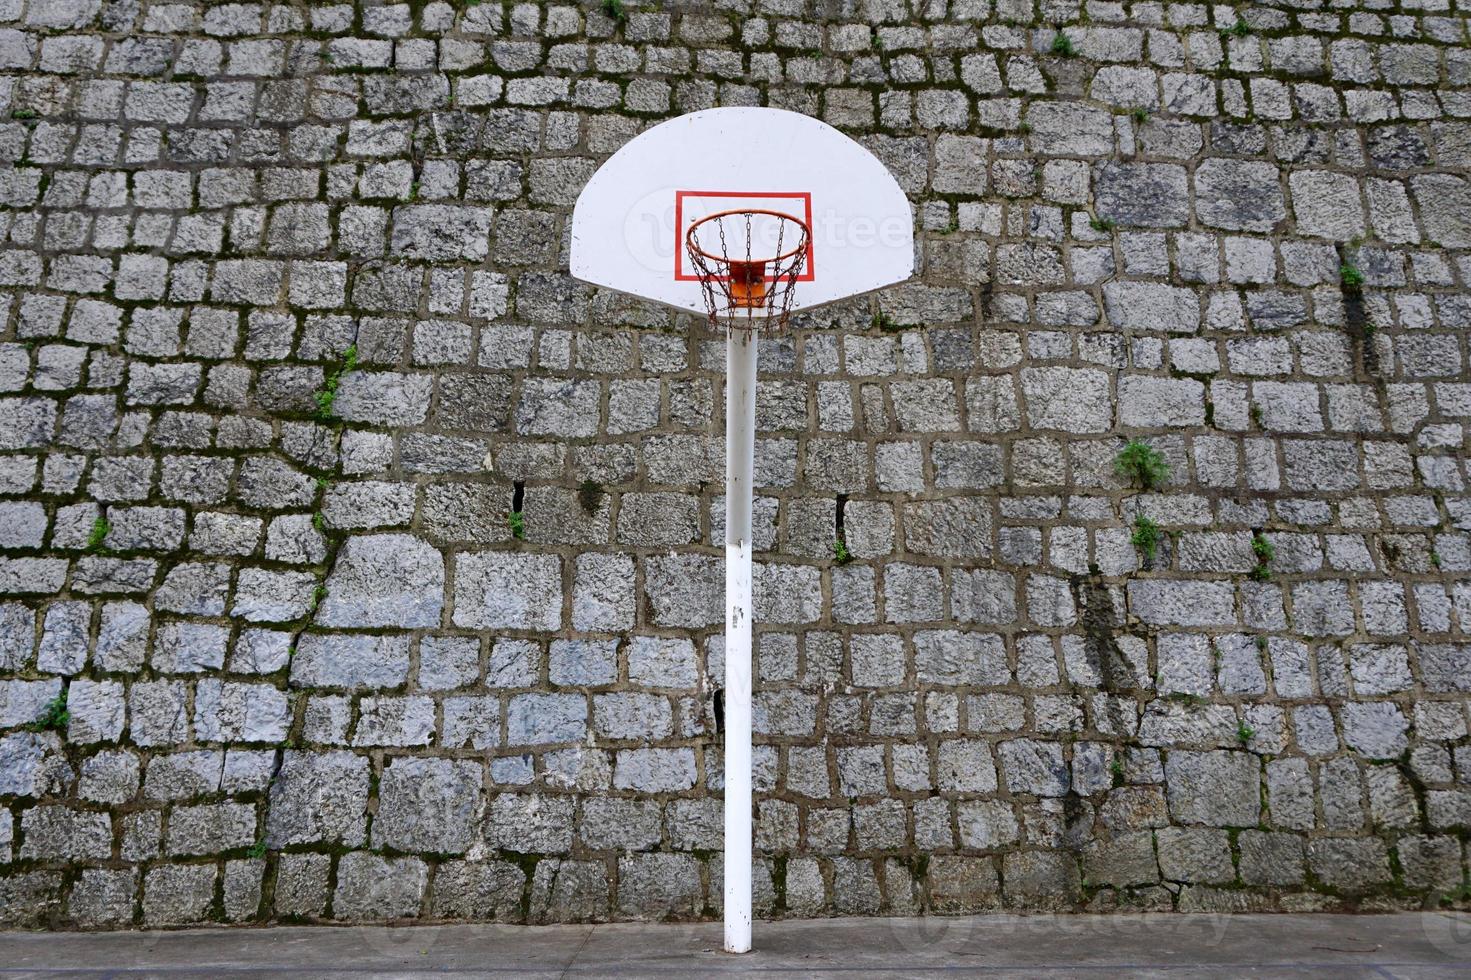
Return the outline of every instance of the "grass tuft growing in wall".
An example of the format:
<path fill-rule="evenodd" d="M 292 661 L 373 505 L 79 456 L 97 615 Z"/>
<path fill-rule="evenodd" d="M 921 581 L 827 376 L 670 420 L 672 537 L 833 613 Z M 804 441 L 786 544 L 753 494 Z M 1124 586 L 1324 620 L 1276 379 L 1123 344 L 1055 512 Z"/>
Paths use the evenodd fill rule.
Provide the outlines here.
<path fill-rule="evenodd" d="M 1146 489 L 1152 489 L 1163 484 L 1170 477 L 1170 467 L 1161 453 L 1139 440 L 1130 440 L 1115 458 L 1115 470 L 1117 474 Z"/>
<path fill-rule="evenodd" d="M 322 389 L 315 393 L 314 398 L 317 405 L 317 417 L 324 421 L 335 418 L 334 406 L 342 377 L 356 368 L 357 362 L 357 349 L 355 343 L 347 347 L 337 368 L 328 374 Z"/>
<path fill-rule="evenodd" d="M 1156 556 L 1158 545 L 1163 536 L 1158 525 L 1147 516 L 1140 515 L 1135 518 L 1133 532 L 1131 536 L 1131 543 L 1143 553 L 1147 564 L 1152 564 Z"/>
<path fill-rule="evenodd" d="M 1271 577 L 1270 563 L 1275 557 L 1275 548 L 1269 540 L 1259 531 L 1253 531 L 1252 550 L 1258 564 L 1251 570 L 1251 578 L 1258 581 L 1268 581 Z"/>
<path fill-rule="evenodd" d="M 94 521 L 89 532 L 85 547 L 86 552 L 97 554 L 106 552 L 105 541 L 111 530 L 111 523 L 103 516 L 98 516 Z"/>
<path fill-rule="evenodd" d="M 24 727 L 28 730 L 33 732 L 52 731 L 65 732 L 70 720 L 70 714 L 67 705 L 67 692 L 64 690 L 43 707 L 41 712 L 34 721 Z"/>

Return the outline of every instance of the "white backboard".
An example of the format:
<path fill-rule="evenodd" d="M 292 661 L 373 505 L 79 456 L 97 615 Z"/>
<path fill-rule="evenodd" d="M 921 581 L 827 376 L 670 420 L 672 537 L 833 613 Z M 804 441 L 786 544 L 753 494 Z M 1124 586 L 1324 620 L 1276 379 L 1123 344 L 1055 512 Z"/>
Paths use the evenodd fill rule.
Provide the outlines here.
<path fill-rule="evenodd" d="M 908 199 L 882 163 L 865 148 L 822 121 L 781 109 L 732 107 L 704 110 L 681 116 L 649 129 L 619 149 L 590 179 L 576 202 L 571 233 L 570 271 L 580 280 L 692 312 L 706 312 L 701 289 L 684 253 L 684 237 L 691 223 L 704 215 L 736 208 L 768 209 L 794 215 L 810 225 L 811 241 L 803 273 L 796 284 L 792 310 L 810 308 L 901 282 L 913 274 L 913 220 Z"/>

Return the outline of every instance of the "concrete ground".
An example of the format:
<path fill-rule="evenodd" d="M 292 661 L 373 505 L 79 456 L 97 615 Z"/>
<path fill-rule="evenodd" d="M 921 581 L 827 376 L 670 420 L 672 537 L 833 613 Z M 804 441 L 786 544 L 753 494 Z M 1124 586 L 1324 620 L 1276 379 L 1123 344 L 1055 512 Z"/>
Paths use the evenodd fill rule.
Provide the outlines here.
<path fill-rule="evenodd" d="M 1105 975 L 1233 978 L 1238 976 L 1456 978 L 1471 976 L 1471 914 L 1429 912 L 1391 915 L 1152 915 L 988 916 L 942 919 L 841 919 L 756 923 L 756 952 L 741 957 L 722 954 L 719 924 L 623 925 L 532 927 L 482 925 L 379 927 L 282 927 L 109 934 L 0 933 L 0 978 L 199 977 L 427 977 L 433 976 L 598 977 L 694 977 L 720 975 L 842 977 Z"/>

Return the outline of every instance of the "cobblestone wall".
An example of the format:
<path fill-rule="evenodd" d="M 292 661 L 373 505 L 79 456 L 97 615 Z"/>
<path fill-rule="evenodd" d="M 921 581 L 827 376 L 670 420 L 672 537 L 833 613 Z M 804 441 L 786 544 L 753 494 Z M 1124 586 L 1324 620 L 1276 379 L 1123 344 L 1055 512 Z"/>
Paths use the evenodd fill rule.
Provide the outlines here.
<path fill-rule="evenodd" d="M 734 0 L 646 7 L 484 2 L 369 5 L 0 0 L 0 309 L 0 921 L 74 927 L 327 918 L 583 919 L 715 915 L 720 905 L 722 345 L 690 320 L 581 287 L 565 274 L 569 205 L 597 163 L 654 120 L 717 103 L 778 105 L 828 119 L 881 155 L 913 198 L 922 261 L 914 284 L 813 315 L 763 347 L 758 429 L 757 906 L 767 915 L 1026 909 L 1398 907 L 1464 899 L 1471 810 L 1471 500 L 1467 494 L 1471 237 L 1471 60 L 1465 0 L 1208 5 L 1010 0 Z"/>

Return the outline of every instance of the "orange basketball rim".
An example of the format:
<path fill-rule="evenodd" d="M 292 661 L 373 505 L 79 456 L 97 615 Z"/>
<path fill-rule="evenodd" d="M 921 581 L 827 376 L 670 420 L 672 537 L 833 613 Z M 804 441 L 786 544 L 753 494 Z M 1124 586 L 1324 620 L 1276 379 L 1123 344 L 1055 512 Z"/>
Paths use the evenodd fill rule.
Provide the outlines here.
<path fill-rule="evenodd" d="M 761 310 L 770 321 L 766 326 L 779 328 L 786 320 L 794 293 L 793 287 L 801 275 L 810 249 L 810 228 L 803 220 L 785 212 L 763 208 L 736 208 L 713 212 L 691 223 L 686 231 L 684 245 L 705 294 L 707 310 L 713 322 L 722 314 L 742 310 L 749 315 Z M 702 242 L 702 235 L 713 228 L 719 244 Z M 766 238 L 775 242 L 758 242 L 758 230 L 766 230 Z M 728 232 L 727 219 L 733 226 Z"/>

